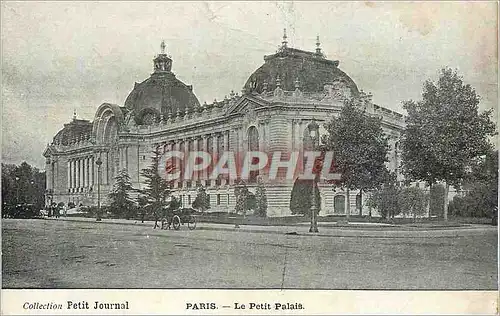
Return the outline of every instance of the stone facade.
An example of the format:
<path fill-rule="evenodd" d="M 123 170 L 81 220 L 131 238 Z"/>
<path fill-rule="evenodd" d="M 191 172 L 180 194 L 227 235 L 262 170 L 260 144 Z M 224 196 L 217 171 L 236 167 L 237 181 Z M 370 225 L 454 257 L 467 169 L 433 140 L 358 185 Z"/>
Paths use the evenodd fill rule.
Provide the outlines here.
<path fill-rule="evenodd" d="M 318 45 L 316 52 L 309 52 L 287 47 L 286 38 L 277 53 L 264 57 L 265 63 L 250 76 L 240 95 L 232 92 L 221 100 L 201 105 L 192 91 L 192 87 L 177 80 L 171 71 L 172 59 L 165 54 L 163 44 L 162 51 L 154 60 L 153 74 L 142 83 L 136 83 L 124 106 L 106 103 L 99 106 L 92 122 L 74 118 L 54 138 L 45 151 L 47 179 L 47 202 L 73 202 L 77 205 L 97 205 L 97 180 L 100 174 L 101 203 L 108 204 L 107 195 L 112 188 L 115 176 L 119 170 L 126 169 L 135 188 L 141 188 L 145 185 L 140 171 L 150 165 L 152 151 L 156 148 L 166 151 L 190 148 L 205 150 L 216 153 L 226 150 L 243 153 L 253 146 L 265 152 L 302 150 L 307 143 L 307 126 L 314 120 L 321 125 L 339 112 L 347 98 L 357 98 L 368 114 L 382 117 L 384 131 L 391 136 L 388 168 L 395 171 L 400 167 L 398 141 L 404 122 L 402 115 L 375 104 L 371 100 L 371 95 L 359 90 L 353 80 L 338 68 L 339 62 L 326 59 Z M 223 178 L 216 180 L 194 179 L 190 181 L 174 181 L 174 194 L 181 197 L 185 206 L 192 203 L 196 195 L 196 184 L 205 185 L 210 196 L 212 210 L 233 211 L 235 203 L 234 181 Z M 268 198 L 268 216 L 290 216 L 289 203 L 292 184 L 280 183 L 266 186 Z M 330 184 L 319 183 L 322 200 L 321 215 L 345 214 L 341 205 L 344 194 L 341 190 L 334 191 Z M 356 215 L 356 192 L 352 192 L 351 213 Z M 99 168 L 95 163 L 99 157 L 103 164 Z M 249 184 L 251 192 L 255 185 Z M 320 134 L 325 132 L 321 126 Z"/>

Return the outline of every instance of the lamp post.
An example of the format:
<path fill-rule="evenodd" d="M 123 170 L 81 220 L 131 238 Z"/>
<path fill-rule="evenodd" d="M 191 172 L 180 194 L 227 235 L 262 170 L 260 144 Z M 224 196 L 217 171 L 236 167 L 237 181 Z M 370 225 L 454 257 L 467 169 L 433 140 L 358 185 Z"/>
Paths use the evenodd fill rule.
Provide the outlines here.
<path fill-rule="evenodd" d="M 96 221 L 101 221 L 101 215 L 100 196 L 100 187 L 101 169 L 102 161 L 100 157 L 98 157 L 95 163 L 96 163 L 98 171 L 97 180 L 97 204 L 98 202 L 97 210 Z"/>
<path fill-rule="evenodd" d="M 316 205 L 315 190 L 316 176 L 314 173 L 314 177 L 312 181 L 311 198 L 311 224 L 309 232 L 318 233 L 317 220 L 317 214 L 318 206 Z M 319 136 L 319 126 L 313 118 L 313 121 L 308 125 L 309 133 L 312 143 L 312 150 L 314 151 L 316 148 L 316 142 Z M 315 165 L 315 161 L 313 161 L 313 166 Z"/>
<path fill-rule="evenodd" d="M 20 178 L 19 177 L 15 177 L 16 183 L 16 205 L 20 204 L 19 201 L 19 182 Z"/>

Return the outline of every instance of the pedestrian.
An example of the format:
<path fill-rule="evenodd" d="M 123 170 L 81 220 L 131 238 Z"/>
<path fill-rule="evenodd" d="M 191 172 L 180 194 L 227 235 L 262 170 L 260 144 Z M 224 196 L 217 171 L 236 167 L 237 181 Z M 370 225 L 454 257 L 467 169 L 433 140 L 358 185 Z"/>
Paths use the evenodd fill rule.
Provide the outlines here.
<path fill-rule="evenodd" d="M 63 207 L 63 211 L 64 217 L 67 217 L 67 207 L 65 204 Z"/>
<path fill-rule="evenodd" d="M 59 218 L 60 216 L 60 212 L 61 204 L 56 204 L 54 208 L 54 210 L 55 214 L 54 214 L 56 218 Z"/>

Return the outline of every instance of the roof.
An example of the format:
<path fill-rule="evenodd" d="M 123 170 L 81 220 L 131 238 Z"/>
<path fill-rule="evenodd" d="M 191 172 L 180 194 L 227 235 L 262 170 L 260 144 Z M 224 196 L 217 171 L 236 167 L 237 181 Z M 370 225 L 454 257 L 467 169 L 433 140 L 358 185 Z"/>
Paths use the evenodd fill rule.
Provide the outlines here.
<path fill-rule="evenodd" d="M 275 90 L 277 78 L 279 77 L 282 90 L 291 91 L 295 90 L 297 78 L 301 91 L 306 92 L 323 92 L 325 83 L 332 83 L 336 81 L 343 81 L 350 89 L 353 96 L 359 95 L 358 88 L 352 79 L 346 74 L 338 68 L 339 61 L 325 59 L 322 53 L 310 52 L 288 47 L 282 47 L 278 53 L 264 57 L 265 63 L 260 67 L 250 76 L 245 85 L 245 90 L 249 92 L 254 91 L 261 93 L 267 83 L 267 90 Z"/>
<path fill-rule="evenodd" d="M 92 130 L 92 123 L 88 120 L 77 119 L 73 119 L 70 123 L 64 124 L 64 127 L 55 135 L 53 139 L 53 143 L 59 143 L 63 145 L 68 145 L 73 142 L 81 140 L 83 138 L 90 138 Z"/>
<path fill-rule="evenodd" d="M 192 91 L 192 87 L 185 84 L 176 78 L 174 74 L 170 72 L 155 72 L 147 79 L 140 83 L 135 83 L 134 89 L 129 94 L 125 102 L 125 107 L 134 112 L 134 117 L 137 123 L 141 125 L 141 116 L 146 112 L 151 112 L 158 115 L 170 113 L 175 113 L 179 111 L 183 112 L 188 108 L 192 109 L 198 107 L 200 104 L 197 98 Z"/>

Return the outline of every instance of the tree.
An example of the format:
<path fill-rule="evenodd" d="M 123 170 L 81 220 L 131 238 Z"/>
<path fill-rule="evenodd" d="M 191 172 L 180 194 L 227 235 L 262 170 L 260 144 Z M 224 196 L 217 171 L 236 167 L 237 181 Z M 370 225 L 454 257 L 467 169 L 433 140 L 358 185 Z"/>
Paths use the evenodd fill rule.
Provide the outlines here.
<path fill-rule="evenodd" d="M 236 185 L 234 190 L 234 194 L 236 199 L 235 212 L 237 213 L 241 213 L 245 216 L 247 211 L 256 208 L 256 204 L 255 195 L 248 190 L 244 181 L 239 181 Z"/>
<path fill-rule="evenodd" d="M 255 194 L 257 215 L 261 217 L 266 217 L 267 215 L 267 207 L 268 209 L 267 198 L 266 189 L 262 180 L 262 179 L 259 178 Z"/>
<path fill-rule="evenodd" d="M 480 114 L 478 109 L 479 97 L 469 84 L 464 84 L 462 77 L 455 71 L 444 67 L 437 82 L 425 81 L 423 89 L 422 100 L 417 102 L 410 100 L 402 103 L 408 114 L 406 121 L 406 128 L 403 134 L 402 145 L 402 155 L 403 169 L 406 175 L 413 180 L 425 181 L 431 186 L 441 180 L 445 183 L 444 201 L 445 199 L 444 217 L 447 221 L 449 184 L 459 188 L 467 174 L 467 170 L 475 158 L 484 154 L 492 148 L 487 137 L 495 135 L 495 124 L 490 120 L 491 110 Z"/>
<path fill-rule="evenodd" d="M 315 201 L 317 208 L 317 216 L 321 208 L 321 198 L 318 186 L 316 181 L 312 180 L 304 179 L 297 178 L 294 183 L 291 194 L 290 201 L 290 209 L 293 215 L 300 214 L 308 216 L 312 216 L 311 212 L 312 194 L 313 186 L 314 184 L 314 194 L 316 201 Z"/>
<path fill-rule="evenodd" d="M 203 214 L 206 210 L 210 209 L 210 200 L 209 196 L 206 192 L 206 190 L 203 186 L 199 186 L 198 189 L 197 195 L 195 199 L 192 204 L 193 208 L 201 210 Z"/>
<path fill-rule="evenodd" d="M 115 178 L 115 182 L 113 186 L 113 189 L 109 196 L 111 200 L 110 208 L 113 213 L 121 217 L 128 219 L 133 215 L 133 202 L 129 194 L 133 189 L 129 176 L 126 169 L 120 170 Z"/>
<path fill-rule="evenodd" d="M 383 219 L 391 218 L 392 219 L 401 212 L 400 200 L 401 189 L 398 184 L 396 180 L 396 176 L 393 172 L 386 177 L 386 178 L 382 187 L 374 191 L 370 197 L 368 203 L 370 207 L 374 207 L 378 210 L 380 214 Z"/>
<path fill-rule="evenodd" d="M 437 184 L 430 187 L 429 194 L 429 217 L 434 216 L 438 217 L 439 218 L 443 218 L 444 216 L 445 199 L 444 201 L 446 188 L 441 184 Z"/>
<path fill-rule="evenodd" d="M 347 218 L 349 218 L 350 208 L 350 190 L 357 189 L 361 192 L 372 190 L 381 186 L 387 176 L 388 171 L 385 165 L 387 161 L 388 141 L 383 131 L 380 118 L 370 116 L 362 109 L 357 105 L 355 100 L 346 101 L 338 117 L 334 118 L 324 126 L 328 133 L 322 137 L 323 149 L 334 152 L 335 168 L 337 172 L 341 174 L 341 178 L 336 185 L 343 186 L 346 190 L 346 212 Z"/>
<path fill-rule="evenodd" d="M 46 179 L 45 172 L 33 167 L 26 162 L 24 162 L 19 165 L 9 164 L 1 164 L 2 170 L 2 202 L 5 212 L 19 204 L 32 204 L 34 208 L 39 210 L 43 208 L 45 204 L 45 197 Z"/>
<path fill-rule="evenodd" d="M 153 155 L 151 158 L 151 164 L 148 168 L 142 169 L 141 174 L 145 179 L 145 188 L 139 191 L 142 196 L 140 198 L 145 205 L 144 207 L 150 215 L 151 214 L 155 219 L 155 223 L 154 228 L 159 227 L 158 220 L 165 215 L 164 212 L 164 208 L 167 203 L 167 199 L 171 193 L 169 182 L 160 175 L 159 165 L 159 161 L 161 154 L 158 148 L 153 151 Z"/>
<path fill-rule="evenodd" d="M 466 192 L 465 196 L 461 197 L 456 196 L 450 204 L 450 213 L 456 216 L 479 217 L 495 217 L 498 210 L 498 151 L 489 150 L 487 154 L 475 160 L 470 169 L 467 177 L 463 186 Z"/>
<path fill-rule="evenodd" d="M 399 193 L 399 206 L 404 216 L 411 215 L 415 223 L 417 215 L 420 217 L 426 214 L 427 202 L 428 197 L 423 190 L 417 187 L 404 187 Z"/>

